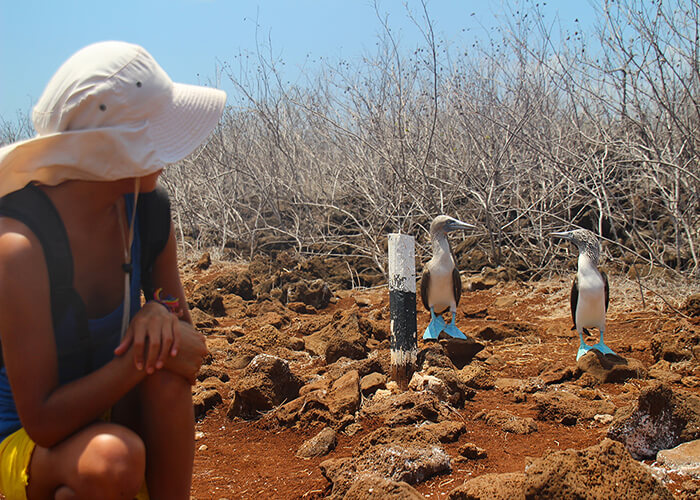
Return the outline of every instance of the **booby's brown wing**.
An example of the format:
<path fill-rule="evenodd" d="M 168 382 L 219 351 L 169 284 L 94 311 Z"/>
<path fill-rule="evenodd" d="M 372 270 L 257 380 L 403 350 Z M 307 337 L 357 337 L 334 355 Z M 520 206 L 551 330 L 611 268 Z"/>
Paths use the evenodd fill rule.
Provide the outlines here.
<path fill-rule="evenodd" d="M 453 250 L 451 244 L 448 239 L 448 245 L 453 262 L 455 266 L 452 271 L 453 291 L 456 305 L 458 305 L 461 297 L 462 289 L 462 284 L 460 274 L 457 268 L 457 260 Z"/>
<path fill-rule="evenodd" d="M 570 297 L 571 310 L 572 318 L 574 326 L 573 329 L 576 329 L 576 310 L 578 298 L 578 288 L 577 277 L 575 277 L 573 281 L 572 286 Z"/>
<path fill-rule="evenodd" d="M 458 305 L 461 297 L 462 289 L 462 284 L 460 275 L 459 271 L 455 266 L 452 273 L 453 289 L 454 297 L 456 305 Z"/>
<path fill-rule="evenodd" d="M 605 304 L 605 311 L 607 312 L 608 307 L 609 303 L 609 284 L 607 275 L 604 271 L 600 271 L 602 278 L 604 282 Z"/>
<path fill-rule="evenodd" d="M 428 269 L 424 269 L 421 279 L 420 289 L 421 291 L 421 299 L 425 309 L 429 311 L 430 309 L 428 298 L 428 291 L 430 279 L 430 273 Z"/>

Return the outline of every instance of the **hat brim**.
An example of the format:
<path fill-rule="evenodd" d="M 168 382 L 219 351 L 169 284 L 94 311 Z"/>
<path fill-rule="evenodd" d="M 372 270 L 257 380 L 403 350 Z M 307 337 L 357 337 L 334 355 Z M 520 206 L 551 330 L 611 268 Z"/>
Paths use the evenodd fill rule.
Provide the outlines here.
<path fill-rule="evenodd" d="M 49 185 L 55 185 L 66 180 L 79 180 L 108 181 L 151 174 L 166 165 L 184 159 L 205 141 L 218 124 L 225 104 L 226 94 L 221 90 L 184 84 L 174 84 L 171 101 L 148 121 L 120 126 L 61 132 L 45 135 L 38 135 L 30 139 L 0 147 L 0 197 L 23 187 L 31 180 Z"/>
<path fill-rule="evenodd" d="M 175 83 L 173 87 L 171 103 L 165 107 L 149 121 L 147 128 L 157 155 L 164 164 L 174 163 L 185 158 L 207 139 L 217 125 L 222 114 L 226 99 L 226 93 L 218 89 L 206 87 Z"/>

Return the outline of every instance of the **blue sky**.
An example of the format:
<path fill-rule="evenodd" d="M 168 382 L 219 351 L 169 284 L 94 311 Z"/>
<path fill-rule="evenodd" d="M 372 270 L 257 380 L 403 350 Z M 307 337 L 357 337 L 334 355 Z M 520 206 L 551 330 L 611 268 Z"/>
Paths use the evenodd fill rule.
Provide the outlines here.
<path fill-rule="evenodd" d="M 319 57 L 332 61 L 342 58 L 350 60 L 372 53 L 382 28 L 371 0 L 137 0 L 0 0 L 0 119 L 13 120 L 20 113 L 28 112 L 59 65 L 79 48 L 100 40 L 124 40 L 144 46 L 176 82 L 214 84 L 228 91 L 232 90 L 225 77 L 217 82 L 217 69 L 223 62 L 236 65 L 236 54 L 256 53 L 256 40 L 267 51 L 271 40 L 273 55 L 285 62 L 285 76 L 294 81 L 302 70 L 312 74 Z M 435 33 L 454 47 L 469 47 L 476 36 L 482 36 L 505 15 L 506 7 L 517 9 L 515 2 L 476 0 L 428 0 L 427 5 Z M 422 35 L 407 15 L 406 6 L 418 16 L 423 15 L 419 0 L 378 0 L 378 8 L 407 51 L 421 43 Z M 575 17 L 586 27 L 592 24 L 595 0 L 551 0 L 540 4 L 552 22 L 557 17 L 565 28 L 573 26 Z M 521 0 L 522 5 L 532 0 Z"/>

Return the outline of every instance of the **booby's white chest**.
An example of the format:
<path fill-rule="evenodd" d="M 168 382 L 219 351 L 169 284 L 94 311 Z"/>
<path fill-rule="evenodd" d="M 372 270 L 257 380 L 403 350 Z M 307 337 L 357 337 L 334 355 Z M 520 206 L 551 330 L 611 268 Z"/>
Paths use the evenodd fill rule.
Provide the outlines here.
<path fill-rule="evenodd" d="M 580 266 L 577 275 L 578 298 L 576 310 L 576 323 L 579 328 L 604 328 L 605 324 L 605 285 L 601 275 L 595 267 L 591 265 Z"/>
<path fill-rule="evenodd" d="M 434 307 L 436 311 L 443 310 L 455 304 L 453 277 L 453 272 L 455 264 L 450 253 L 442 253 L 441 255 L 432 259 L 429 264 L 430 270 L 430 284 L 428 298 L 428 303 Z"/>

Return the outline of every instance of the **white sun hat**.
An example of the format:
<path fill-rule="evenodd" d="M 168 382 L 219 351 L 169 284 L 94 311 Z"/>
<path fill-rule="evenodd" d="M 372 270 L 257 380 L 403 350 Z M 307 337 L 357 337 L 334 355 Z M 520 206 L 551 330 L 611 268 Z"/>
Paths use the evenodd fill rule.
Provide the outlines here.
<path fill-rule="evenodd" d="M 109 41 L 87 46 L 70 57 L 53 76 L 33 110 L 32 119 L 37 133 L 35 137 L 0 148 L 0 197 L 21 188 L 32 180 L 46 185 L 55 185 L 69 179 L 80 180 L 107 181 L 147 175 L 184 158 L 205 141 L 219 122 L 226 100 L 226 93 L 215 88 L 174 83 L 148 52 L 140 46 L 123 42 Z"/>

